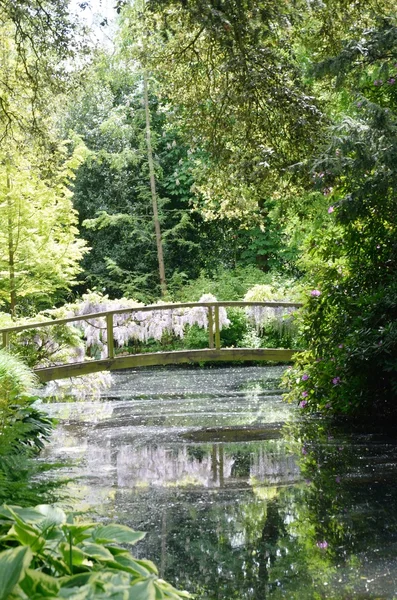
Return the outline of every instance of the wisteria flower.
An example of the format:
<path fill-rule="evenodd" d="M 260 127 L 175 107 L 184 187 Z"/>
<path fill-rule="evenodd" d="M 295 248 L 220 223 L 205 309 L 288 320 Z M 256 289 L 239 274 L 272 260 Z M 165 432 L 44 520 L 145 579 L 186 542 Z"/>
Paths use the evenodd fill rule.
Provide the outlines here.
<path fill-rule="evenodd" d="M 328 214 L 330 214 L 334 212 L 334 207 L 332 206 L 331 205 L 328 209 Z"/>
<path fill-rule="evenodd" d="M 304 381 L 305 381 L 309 379 L 309 375 L 307 374 L 303 374 L 301 378 L 303 382 Z"/>
<path fill-rule="evenodd" d="M 313 297 L 318 297 L 322 294 L 321 293 L 319 290 L 315 289 L 313 290 L 311 290 L 310 295 Z"/>
<path fill-rule="evenodd" d="M 304 397 L 304 398 L 308 396 L 308 392 L 307 391 L 303 391 L 302 393 L 302 397 Z"/>
<path fill-rule="evenodd" d="M 306 407 L 307 403 L 308 404 L 307 400 L 304 400 L 299 403 L 299 407 L 302 408 Z"/>
<path fill-rule="evenodd" d="M 334 377 L 332 380 L 332 382 L 334 385 L 338 385 L 340 382 L 340 377 Z"/>

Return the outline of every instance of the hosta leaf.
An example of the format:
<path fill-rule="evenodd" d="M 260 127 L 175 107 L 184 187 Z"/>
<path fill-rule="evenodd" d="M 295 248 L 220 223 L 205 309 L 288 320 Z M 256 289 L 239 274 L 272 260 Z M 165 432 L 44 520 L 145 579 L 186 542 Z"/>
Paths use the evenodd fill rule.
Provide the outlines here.
<path fill-rule="evenodd" d="M 69 534 L 72 534 L 73 542 L 75 544 L 77 544 L 90 537 L 91 537 L 91 530 L 97 527 L 97 523 L 92 523 L 86 522 L 88 523 L 83 523 L 79 525 L 77 524 L 70 524 L 68 523 L 61 528 L 69 539 Z"/>
<path fill-rule="evenodd" d="M 66 515 L 63 510 L 57 507 L 50 505 L 39 505 L 35 507 L 38 512 L 44 516 L 45 518 L 41 524 L 42 529 L 44 529 L 56 525 L 63 525 L 66 521 Z"/>
<path fill-rule="evenodd" d="M 36 594 L 43 598 L 55 598 L 57 597 L 60 586 L 59 580 L 40 571 L 29 569 L 27 569 L 25 576 L 19 585 L 28 597 L 31 598 Z"/>
<path fill-rule="evenodd" d="M 0 553 L 0 600 L 6 600 L 16 585 L 22 578 L 32 559 L 33 555 L 29 547 L 24 546 L 4 551 Z"/>
<path fill-rule="evenodd" d="M 90 557 L 98 560 L 113 561 L 114 558 L 111 552 L 105 547 L 101 545 L 92 543 L 83 543 L 80 547 L 83 552 Z"/>
<path fill-rule="evenodd" d="M 22 545 L 29 546 L 35 551 L 40 550 L 45 544 L 45 539 L 41 537 L 39 532 L 34 529 L 30 526 L 24 523 L 21 525 L 15 523 L 11 528 L 8 533 L 8 537 L 11 537 L 19 541 Z"/>
<path fill-rule="evenodd" d="M 132 585 L 129 594 L 129 600 L 157 600 L 156 595 L 156 588 L 154 582 L 152 578 L 138 581 Z"/>
<path fill-rule="evenodd" d="M 142 561 L 134 559 L 131 555 L 121 555 L 114 557 L 115 562 L 135 573 L 143 577 L 147 577 L 154 573 L 157 574 L 157 570 L 155 566 L 149 561 Z"/>
<path fill-rule="evenodd" d="M 98 543 L 121 543 L 134 544 L 145 537 L 145 532 L 138 532 L 124 525 L 114 524 L 111 524 L 97 527 L 92 533 L 92 539 Z"/>
<path fill-rule="evenodd" d="M 42 519 L 42 515 L 36 509 L 32 508 L 23 508 L 16 506 L 8 506 L 4 505 L 0 507 L 0 518 L 3 518 L 15 520 L 16 515 L 21 521 L 29 523 L 33 523 Z"/>
<path fill-rule="evenodd" d="M 85 553 L 79 548 L 75 546 L 71 546 L 65 542 L 59 545 L 59 550 L 65 563 L 71 568 L 71 564 L 74 566 L 78 566 L 82 565 L 87 558 Z"/>

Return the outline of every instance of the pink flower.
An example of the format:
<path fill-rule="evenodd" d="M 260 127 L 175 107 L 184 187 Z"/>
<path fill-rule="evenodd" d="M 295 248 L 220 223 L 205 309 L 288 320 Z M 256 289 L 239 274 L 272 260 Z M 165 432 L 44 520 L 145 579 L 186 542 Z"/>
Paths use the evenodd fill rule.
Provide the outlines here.
<path fill-rule="evenodd" d="M 344 346 L 344 344 L 339 344 L 338 348 L 342 349 Z"/>
<path fill-rule="evenodd" d="M 315 289 L 313 291 L 312 289 L 310 293 L 312 297 L 318 297 L 322 294 L 321 293 L 319 290 Z"/>
<path fill-rule="evenodd" d="M 303 382 L 304 381 L 305 381 L 309 379 L 309 375 L 305 374 L 303 374 L 301 378 Z"/>
<path fill-rule="evenodd" d="M 338 385 L 340 382 L 340 377 L 334 377 L 332 380 L 332 382 L 334 385 Z"/>
<path fill-rule="evenodd" d="M 304 397 L 304 398 L 308 396 L 308 392 L 307 391 L 303 391 L 302 393 L 302 397 Z"/>
<path fill-rule="evenodd" d="M 397 80 L 393 77 L 392 77 L 388 79 L 388 83 L 391 85 L 395 85 L 394 84 L 396 81 Z"/>
<path fill-rule="evenodd" d="M 305 400 L 304 400 L 300 402 L 299 405 L 300 408 L 303 408 L 309 403 Z"/>
<path fill-rule="evenodd" d="M 327 541 L 323 540 L 325 541 L 321 541 L 317 542 L 317 546 L 321 549 L 325 549 L 329 546 L 328 545 Z"/>
<path fill-rule="evenodd" d="M 334 207 L 332 206 L 331 205 L 328 209 L 328 214 L 330 214 L 334 212 Z"/>

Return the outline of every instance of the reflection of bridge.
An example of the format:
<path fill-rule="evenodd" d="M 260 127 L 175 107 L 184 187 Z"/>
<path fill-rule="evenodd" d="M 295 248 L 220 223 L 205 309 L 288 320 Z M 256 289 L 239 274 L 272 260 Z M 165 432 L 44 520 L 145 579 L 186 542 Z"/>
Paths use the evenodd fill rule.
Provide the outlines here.
<path fill-rule="evenodd" d="M 302 305 L 288 302 L 230 302 L 203 302 L 153 305 L 118 309 L 102 312 L 73 316 L 66 318 L 26 324 L 0 329 L 2 336 L 3 347 L 12 348 L 12 337 L 26 331 L 70 324 L 75 324 L 80 321 L 90 323 L 99 318 L 103 318 L 104 322 L 103 331 L 107 347 L 107 357 L 97 360 L 89 360 L 45 367 L 36 368 L 35 371 L 42 382 L 98 372 L 125 369 L 143 366 L 157 366 L 174 364 L 189 363 L 242 361 L 263 361 L 286 362 L 291 360 L 295 350 L 280 348 L 221 348 L 219 308 L 235 307 L 270 308 L 284 308 L 289 311 Z M 158 311 L 172 315 L 173 311 L 178 311 L 192 308 L 203 308 L 207 310 L 209 346 L 207 349 L 173 351 L 116 355 L 114 340 L 114 315 L 127 315 L 130 319 L 134 320 L 134 313 L 154 313 Z"/>

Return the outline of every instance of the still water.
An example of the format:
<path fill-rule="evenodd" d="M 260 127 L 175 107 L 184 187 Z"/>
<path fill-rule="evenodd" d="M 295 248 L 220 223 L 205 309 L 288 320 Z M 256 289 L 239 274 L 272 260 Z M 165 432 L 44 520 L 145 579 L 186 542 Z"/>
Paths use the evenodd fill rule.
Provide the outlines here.
<path fill-rule="evenodd" d="M 397 436 L 394 432 L 380 433 L 368 427 L 355 432 L 337 429 L 319 418 L 302 424 L 298 410 L 282 402 L 279 387 L 282 367 L 238 367 L 203 369 L 154 369 L 116 373 L 113 386 L 100 401 L 47 404 L 48 411 L 59 419 L 58 429 L 41 460 L 61 462 L 66 465 L 55 473 L 70 478 L 64 503 L 69 509 L 87 511 L 99 518 L 116 520 L 148 533 L 135 549 L 136 556 L 154 559 L 162 575 L 176 586 L 193 592 L 199 600 L 332 599 L 397 599 Z"/>

